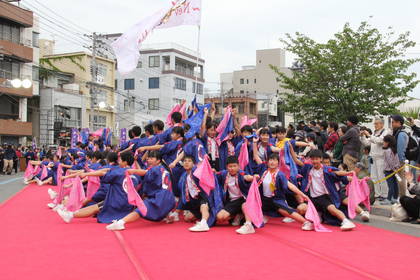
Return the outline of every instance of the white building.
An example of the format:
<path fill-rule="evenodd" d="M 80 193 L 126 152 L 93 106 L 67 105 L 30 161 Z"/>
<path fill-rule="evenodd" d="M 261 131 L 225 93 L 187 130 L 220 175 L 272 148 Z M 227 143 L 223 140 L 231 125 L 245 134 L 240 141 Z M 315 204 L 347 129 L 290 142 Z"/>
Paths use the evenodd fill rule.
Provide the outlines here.
<path fill-rule="evenodd" d="M 130 74 L 123 76 L 117 73 L 115 82 L 117 105 L 117 115 L 116 119 L 120 128 L 136 125 L 145 125 L 150 121 L 158 119 L 165 120 L 173 106 L 180 103 L 184 98 L 189 104 L 196 94 L 198 104 L 204 104 L 203 86 L 204 84 L 203 73 L 205 61 L 194 51 L 174 43 L 166 43 L 161 44 L 143 45 L 140 52 L 141 57 L 138 63 L 138 67 Z"/>
<path fill-rule="evenodd" d="M 291 73 L 290 69 L 285 67 L 285 51 L 281 49 L 256 50 L 256 65 L 243 66 L 241 70 L 220 74 L 221 90 L 224 98 L 229 98 L 229 96 L 239 96 L 256 98 L 257 102 L 257 110 L 259 126 L 265 126 L 286 125 L 293 121 L 293 117 L 279 110 L 278 106 L 281 101 L 281 97 L 279 93 L 284 92 L 277 81 L 277 74 L 271 69 L 270 65 L 276 66 L 281 71 L 285 73 Z"/>

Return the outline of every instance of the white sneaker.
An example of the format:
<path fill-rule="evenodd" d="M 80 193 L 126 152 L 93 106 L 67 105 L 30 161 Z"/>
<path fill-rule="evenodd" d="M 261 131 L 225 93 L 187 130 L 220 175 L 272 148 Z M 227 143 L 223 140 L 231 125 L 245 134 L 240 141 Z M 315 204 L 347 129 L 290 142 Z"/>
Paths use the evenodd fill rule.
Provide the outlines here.
<path fill-rule="evenodd" d="M 56 204 L 51 202 L 52 203 L 48 203 L 47 206 L 52 209 L 54 209 L 57 205 Z"/>
<path fill-rule="evenodd" d="M 52 200 L 56 198 L 57 196 L 57 192 L 56 192 L 50 188 L 48 189 L 48 193 L 50 197 L 51 200 L 52 198 Z"/>
<path fill-rule="evenodd" d="M 351 230 L 356 227 L 354 223 L 348 219 L 344 219 L 342 222 L 340 229 L 343 231 L 347 231 Z"/>
<path fill-rule="evenodd" d="M 174 211 L 172 212 L 170 212 L 166 218 L 163 220 L 167 223 L 171 223 L 180 221 L 179 220 L 179 213 Z"/>
<path fill-rule="evenodd" d="M 56 212 L 60 209 L 61 210 L 65 210 L 66 212 L 66 210 L 63 204 L 59 204 L 55 206 L 52 210 L 55 212 Z"/>
<path fill-rule="evenodd" d="M 42 182 L 39 178 L 35 177 L 36 182 L 38 186 L 41 186 L 42 184 Z"/>
<path fill-rule="evenodd" d="M 269 217 L 265 215 L 264 214 L 263 219 L 264 224 L 265 224 L 269 221 Z"/>
<path fill-rule="evenodd" d="M 204 232 L 209 231 L 209 227 L 206 221 L 199 221 L 201 222 L 197 222 L 193 227 L 189 228 L 189 231 L 196 232 Z"/>
<path fill-rule="evenodd" d="M 306 231 L 310 231 L 314 230 L 314 226 L 312 222 L 308 221 L 305 221 L 302 226 L 302 230 Z"/>
<path fill-rule="evenodd" d="M 29 179 L 24 178 L 23 181 L 24 184 L 27 185 L 29 181 L 27 180 Z"/>
<path fill-rule="evenodd" d="M 68 211 L 66 211 L 62 209 L 57 209 L 57 212 L 61 218 L 62 218 L 65 223 L 70 223 L 72 221 L 73 217 L 73 213 Z"/>
<path fill-rule="evenodd" d="M 114 220 L 112 224 L 107 225 L 106 228 L 108 230 L 117 231 L 126 229 L 125 228 L 125 223 L 122 219 L 120 220 Z"/>
<path fill-rule="evenodd" d="M 244 217 L 243 214 L 237 214 L 232 222 L 232 226 L 239 226 L 241 222 L 241 221 L 243 218 Z"/>
<path fill-rule="evenodd" d="M 235 231 L 239 234 L 243 234 L 243 235 L 247 234 L 251 234 L 255 233 L 255 230 L 252 224 L 250 223 L 245 223 L 244 225 Z"/>
<path fill-rule="evenodd" d="M 361 212 L 360 216 L 363 222 L 369 222 L 370 218 L 370 213 L 368 211 L 365 211 Z"/>
<path fill-rule="evenodd" d="M 285 217 L 282 221 L 284 223 L 291 223 L 295 221 L 294 219 L 289 217 Z"/>

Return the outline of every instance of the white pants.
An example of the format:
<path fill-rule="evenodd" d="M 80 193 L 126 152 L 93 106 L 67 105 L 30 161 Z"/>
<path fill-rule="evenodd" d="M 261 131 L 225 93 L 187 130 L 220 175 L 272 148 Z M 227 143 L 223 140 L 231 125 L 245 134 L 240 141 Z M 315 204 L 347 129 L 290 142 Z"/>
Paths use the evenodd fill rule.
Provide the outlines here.
<path fill-rule="evenodd" d="M 372 180 L 375 182 L 383 178 L 384 178 L 384 158 L 380 157 L 374 157 L 373 159 L 372 157 L 373 163 L 371 167 L 371 172 Z M 383 197 L 387 197 L 388 190 L 387 183 L 386 181 L 374 185 L 375 193 L 375 197 L 379 197 L 379 196 Z"/>

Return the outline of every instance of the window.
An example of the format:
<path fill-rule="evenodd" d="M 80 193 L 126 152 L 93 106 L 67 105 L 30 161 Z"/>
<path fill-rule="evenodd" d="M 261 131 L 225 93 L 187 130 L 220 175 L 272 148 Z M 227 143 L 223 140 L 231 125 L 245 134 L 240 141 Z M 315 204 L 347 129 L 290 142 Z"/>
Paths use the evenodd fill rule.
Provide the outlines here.
<path fill-rule="evenodd" d="M 106 116 L 96 115 L 89 115 L 89 120 L 93 127 L 93 130 L 96 130 L 107 127 L 106 126 L 107 118 Z M 93 119 L 93 124 L 92 122 Z"/>
<path fill-rule="evenodd" d="M 135 80 L 133 79 L 125 79 L 124 82 L 124 90 L 134 90 L 135 88 Z"/>
<path fill-rule="evenodd" d="M 35 66 L 32 66 L 32 80 L 35 81 L 39 81 L 39 67 Z"/>
<path fill-rule="evenodd" d="M 61 122 L 63 127 L 81 128 L 81 110 L 80 108 L 68 107 L 59 106 L 55 106 L 55 121 L 57 122 Z"/>
<path fill-rule="evenodd" d="M 157 98 L 153 98 L 155 99 L 148 99 L 148 106 L 149 110 L 159 110 L 159 99 Z"/>
<path fill-rule="evenodd" d="M 149 59 L 149 67 L 160 67 L 160 57 L 158 56 L 150 56 Z"/>
<path fill-rule="evenodd" d="M 3 40 L 12 42 L 18 44 L 20 44 L 21 40 L 20 39 L 20 29 L 19 25 L 14 24 L 6 20 L 2 19 L 0 19 L 0 40 Z"/>
<path fill-rule="evenodd" d="M 240 93 L 243 94 L 244 94 L 244 90 L 240 90 Z"/>
<path fill-rule="evenodd" d="M 243 114 L 244 112 L 244 104 L 243 102 L 241 103 L 234 103 L 233 104 L 232 103 L 233 107 L 237 108 L 238 112 L 238 113 Z"/>
<path fill-rule="evenodd" d="M 256 114 L 256 104 L 254 103 L 250 103 L 250 114 Z"/>
<path fill-rule="evenodd" d="M 159 87 L 159 78 L 149 78 L 149 89 L 158 89 Z"/>
<path fill-rule="evenodd" d="M 0 60 L 0 78 L 9 79 L 20 78 L 20 64 L 16 62 L 11 62 L 3 60 Z"/>
<path fill-rule="evenodd" d="M 249 84 L 249 79 L 246 79 L 246 83 Z"/>
<path fill-rule="evenodd" d="M 137 68 L 142 68 L 142 61 L 139 60 L 137 64 Z"/>
<path fill-rule="evenodd" d="M 118 81 L 119 80 L 115 79 L 114 88 L 116 91 L 118 88 Z"/>
<path fill-rule="evenodd" d="M 178 78 L 176 78 L 175 81 L 175 85 L 176 89 L 178 89 L 186 91 L 186 80 Z"/>
<path fill-rule="evenodd" d="M 124 110 L 125 112 L 129 112 L 129 101 L 130 100 L 126 99 L 124 101 Z"/>
<path fill-rule="evenodd" d="M 244 79 L 240 79 L 240 84 L 244 84 Z"/>
<path fill-rule="evenodd" d="M 107 74 L 107 65 L 100 63 L 98 63 L 97 66 L 97 75 L 102 77 L 104 80 Z"/>
<path fill-rule="evenodd" d="M 197 85 L 194 81 L 193 83 L 193 91 L 191 92 L 196 93 L 202 95 L 203 93 L 203 85 L 198 83 Z"/>
<path fill-rule="evenodd" d="M 95 104 L 96 102 L 96 106 L 97 105 L 102 102 L 103 102 L 108 105 L 107 98 L 107 96 L 108 92 L 104 90 L 98 89 L 96 91 L 96 97 L 94 101 Z"/>
<path fill-rule="evenodd" d="M 254 83 L 256 84 L 257 83 L 257 79 L 254 79 Z"/>
<path fill-rule="evenodd" d="M 39 45 L 39 33 L 35 32 L 32 32 L 32 45 L 33 47 L 37 47 L 38 49 Z"/>

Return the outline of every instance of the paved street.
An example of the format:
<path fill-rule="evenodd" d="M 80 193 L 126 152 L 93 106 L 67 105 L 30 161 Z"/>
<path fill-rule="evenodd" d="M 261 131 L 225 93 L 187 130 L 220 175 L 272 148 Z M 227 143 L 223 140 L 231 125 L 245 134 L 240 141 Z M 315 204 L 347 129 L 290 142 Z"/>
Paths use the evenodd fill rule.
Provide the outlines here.
<path fill-rule="evenodd" d="M 418 237 L 420 237 L 420 225 L 414 225 L 406 223 L 402 223 L 390 222 L 388 217 L 385 217 L 377 215 L 371 215 L 371 221 L 367 225 L 385 229 L 388 230 L 402 233 Z M 19 191 L 25 187 L 22 182 L 23 178 L 23 172 L 17 174 L 0 176 L 0 204 L 15 194 Z M 361 223 L 360 219 L 357 221 Z"/>

